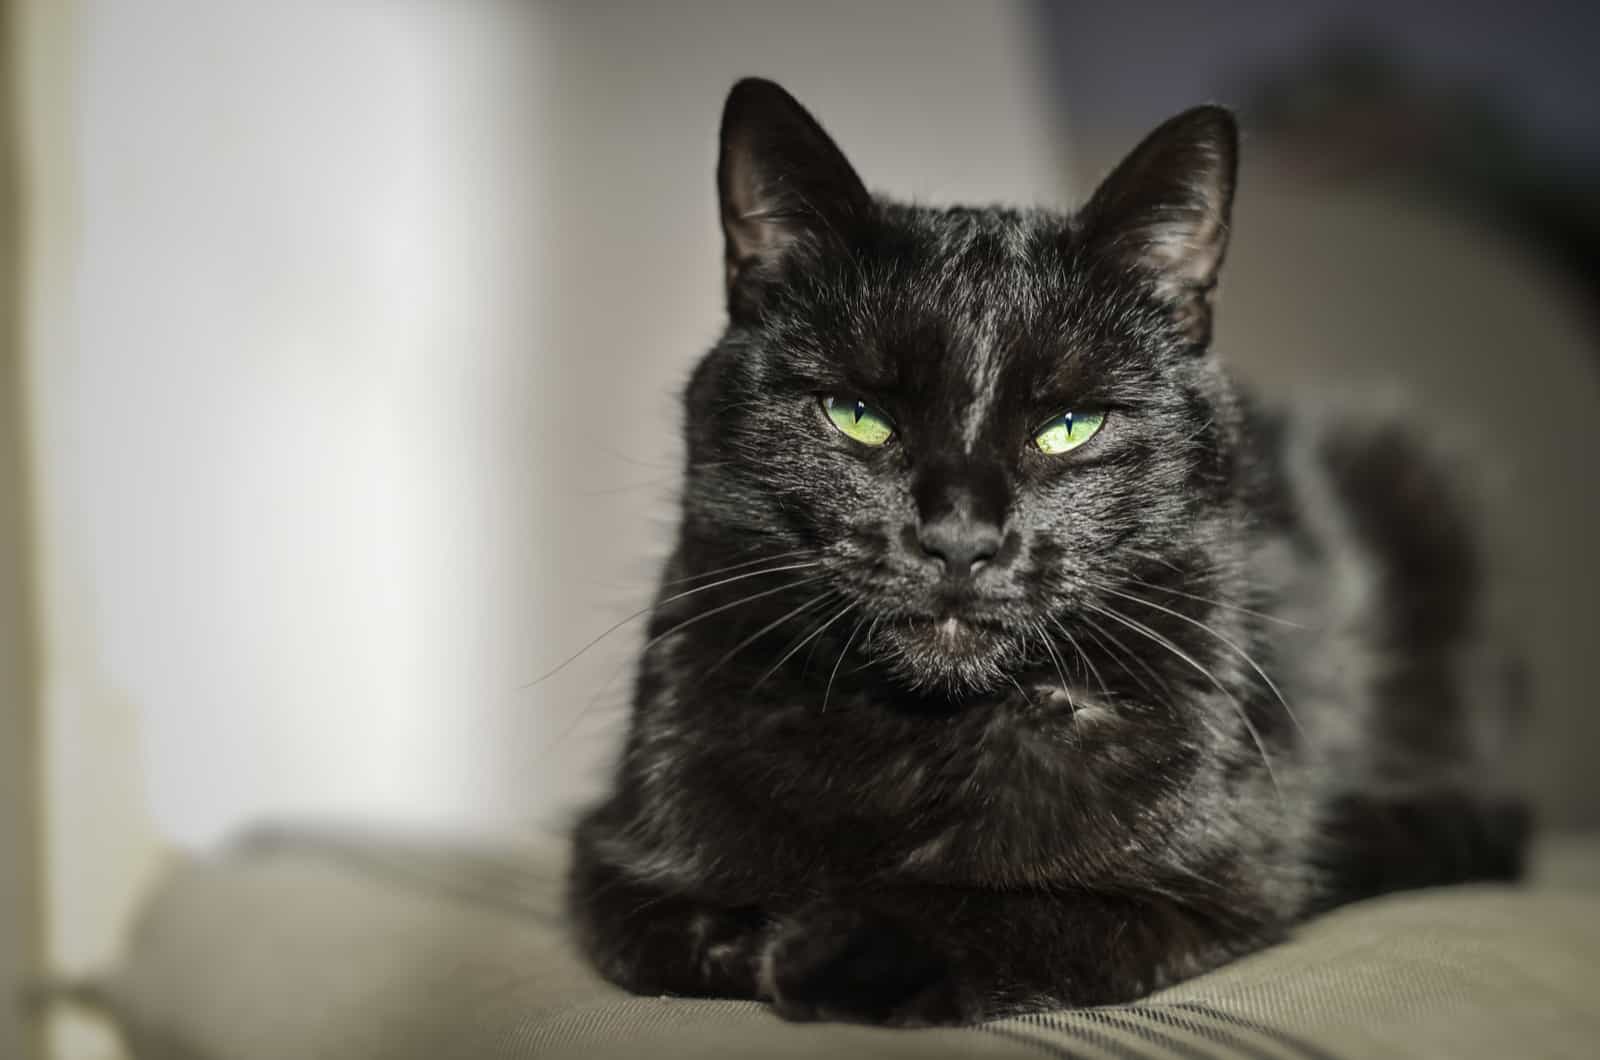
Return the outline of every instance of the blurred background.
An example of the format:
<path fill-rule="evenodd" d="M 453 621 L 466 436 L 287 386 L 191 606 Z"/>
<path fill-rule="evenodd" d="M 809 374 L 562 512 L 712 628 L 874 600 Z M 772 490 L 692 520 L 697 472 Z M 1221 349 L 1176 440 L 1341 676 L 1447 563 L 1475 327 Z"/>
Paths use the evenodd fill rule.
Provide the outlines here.
<path fill-rule="evenodd" d="M 1235 3 L 588 3 L 1 0 L 5 75 L 0 97 L 0 994 L 40 974 L 83 976 L 109 963 L 139 894 L 170 850 L 207 847 L 260 820 L 351 820 L 465 834 L 556 833 L 599 780 L 619 732 L 638 623 L 591 641 L 645 604 L 673 521 L 678 387 L 722 324 L 719 241 L 712 178 L 721 97 L 736 77 L 756 73 L 783 82 L 822 119 L 872 187 L 919 200 L 1071 205 L 1152 125 L 1186 106 L 1213 99 L 1240 109 L 1246 155 L 1216 347 L 1271 396 L 1404 389 L 1446 428 L 1482 445 L 1491 532 L 1516 589 L 1541 711 L 1521 758 L 1545 821 L 1555 829 L 1600 825 L 1596 788 L 1600 502 L 1593 466 L 1600 393 L 1600 5 L 1552 0 L 1436 6 L 1419 0 Z M 104 1033 L 66 1018 L 47 1032 L 0 1006 L 0 1057 L 116 1056 Z"/>

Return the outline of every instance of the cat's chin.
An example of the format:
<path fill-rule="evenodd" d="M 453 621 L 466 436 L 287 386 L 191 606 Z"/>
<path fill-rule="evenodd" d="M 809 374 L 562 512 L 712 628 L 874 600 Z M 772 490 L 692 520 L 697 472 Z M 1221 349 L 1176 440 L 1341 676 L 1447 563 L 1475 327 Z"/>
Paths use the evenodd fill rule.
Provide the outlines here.
<path fill-rule="evenodd" d="M 895 624 L 880 631 L 880 637 L 889 654 L 892 669 L 901 680 L 913 689 L 958 694 L 988 691 L 1006 683 L 1006 668 L 1019 649 L 1015 639 L 1006 631 L 952 617 L 935 619 L 915 619 Z"/>

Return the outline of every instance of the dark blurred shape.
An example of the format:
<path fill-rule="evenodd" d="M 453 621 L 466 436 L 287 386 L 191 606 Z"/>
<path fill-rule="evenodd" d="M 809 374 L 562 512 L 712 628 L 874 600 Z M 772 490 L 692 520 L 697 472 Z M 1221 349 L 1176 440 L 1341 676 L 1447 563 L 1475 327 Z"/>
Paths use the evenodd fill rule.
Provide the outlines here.
<path fill-rule="evenodd" d="M 1536 136 L 1492 82 L 1434 77 L 1373 36 L 1351 34 L 1331 37 L 1297 55 L 1244 76 L 1240 98 L 1243 118 L 1283 177 L 1306 182 L 1384 182 L 1400 185 L 1402 192 L 1507 228 L 1573 275 L 1583 287 L 1596 323 L 1600 325 L 1600 159 L 1595 158 L 1594 144 Z"/>
<path fill-rule="evenodd" d="M 1509 230 L 1575 281 L 1588 300 L 1591 322 L 1600 327 L 1600 72 L 1591 52 L 1600 35 L 1600 5 L 1574 0 L 1535 0 L 1514 6 L 1478 0 L 1442 7 L 1427 0 L 1299 0 L 1287 4 L 1257 0 L 1201 9 L 1170 0 L 1131 5 L 1090 5 L 1042 0 L 1037 9 L 1048 74 L 1074 141 L 1096 160 L 1114 149 L 1114 141 L 1197 102 L 1218 101 L 1237 107 L 1244 121 L 1247 166 L 1311 186 L 1385 185 L 1384 191 Z"/>

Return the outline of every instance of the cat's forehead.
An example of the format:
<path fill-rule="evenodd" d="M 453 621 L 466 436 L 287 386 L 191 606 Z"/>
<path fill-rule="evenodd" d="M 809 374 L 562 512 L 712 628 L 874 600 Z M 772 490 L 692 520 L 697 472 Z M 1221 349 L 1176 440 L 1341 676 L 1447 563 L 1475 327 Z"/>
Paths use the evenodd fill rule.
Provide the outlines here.
<path fill-rule="evenodd" d="M 1065 249 L 1069 236 L 1064 220 L 1052 214 L 1014 210 L 959 208 L 935 210 L 907 208 L 889 215 L 888 222 L 899 229 L 880 242 L 861 277 L 858 310 L 853 319 L 859 342 L 855 347 L 881 373 L 902 382 L 984 389 L 1004 367 L 1047 353 L 1071 326 L 1074 297 Z"/>
<path fill-rule="evenodd" d="M 890 207 L 884 209 L 883 223 L 906 234 L 913 264 L 936 271 L 950 284 L 982 284 L 985 271 L 1017 272 L 1050 265 L 1058 250 L 1069 240 L 1070 227 L 1065 217 L 1045 211 L 992 207 Z"/>

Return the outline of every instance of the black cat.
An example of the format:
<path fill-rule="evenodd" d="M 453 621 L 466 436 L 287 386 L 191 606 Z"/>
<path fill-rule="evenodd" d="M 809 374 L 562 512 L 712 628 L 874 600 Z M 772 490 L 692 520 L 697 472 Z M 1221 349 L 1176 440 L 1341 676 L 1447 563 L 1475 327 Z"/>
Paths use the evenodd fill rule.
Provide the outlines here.
<path fill-rule="evenodd" d="M 1125 1001 L 1264 946 L 1316 909 L 1388 889 L 1518 873 L 1525 829 L 1521 808 L 1492 778 L 1517 693 L 1508 654 L 1491 638 L 1469 515 L 1453 476 L 1399 423 L 1368 416 L 1291 419 L 1257 409 L 1209 352 L 1212 294 L 1227 242 L 1236 163 L 1236 126 L 1226 110 L 1202 106 L 1166 122 L 1133 151 L 1078 213 L 908 206 L 872 197 L 823 129 L 779 86 L 747 79 L 727 98 L 717 178 L 725 233 L 729 329 L 697 367 L 685 395 L 688 457 L 681 526 L 655 608 L 614 793 L 579 826 L 569 898 L 583 947 L 603 974 L 635 992 L 767 998 L 786 1016 L 910 1024 L 968 1021 L 1028 1009 Z"/>

